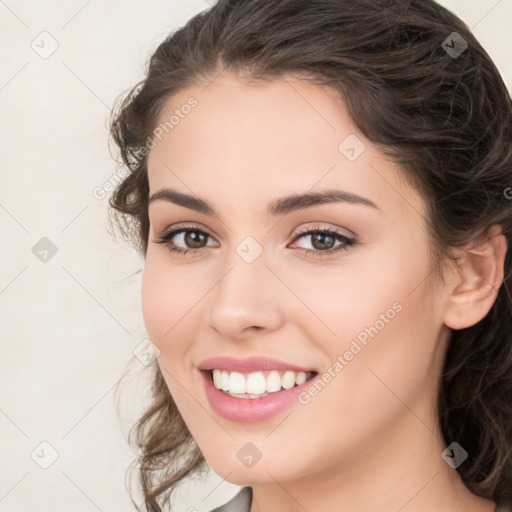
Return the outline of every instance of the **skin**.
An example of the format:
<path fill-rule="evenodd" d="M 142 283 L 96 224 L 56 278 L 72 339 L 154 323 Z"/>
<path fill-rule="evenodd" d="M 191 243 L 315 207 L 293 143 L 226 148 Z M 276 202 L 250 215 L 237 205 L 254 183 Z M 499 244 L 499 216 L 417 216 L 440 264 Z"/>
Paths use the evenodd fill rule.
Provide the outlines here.
<path fill-rule="evenodd" d="M 142 284 L 143 315 L 149 336 L 161 352 L 157 362 L 186 424 L 213 470 L 232 484 L 253 486 L 254 497 L 251 512 L 337 510 L 395 512 L 467 511 L 492 512 L 497 504 L 472 494 L 441 456 L 447 445 L 440 433 L 434 404 L 450 330 L 476 324 L 490 310 L 502 281 L 506 242 L 497 227 L 484 245 L 462 252 L 461 269 L 446 265 L 445 284 L 440 283 L 429 260 L 424 201 L 400 179 L 396 164 L 386 158 L 357 129 L 335 91 L 289 77 L 268 82 L 246 82 L 225 71 L 205 89 L 203 84 L 180 91 L 167 101 L 158 120 L 164 122 L 193 95 L 199 104 L 148 153 L 150 196 L 166 186 L 205 199 L 218 215 L 208 215 L 159 199 L 148 206 L 151 226 Z M 244 357 L 263 355 L 326 372 L 364 328 L 373 325 L 397 301 L 402 308 L 308 404 L 297 403 L 277 416 L 258 423 L 238 423 L 218 417 L 208 402 L 197 367 L 204 359 L 218 355 Z M 342 189 L 371 199 L 379 208 L 340 202 L 319 205 L 276 218 L 266 213 L 267 203 L 278 197 L 329 189 Z M 195 225 L 208 234 L 197 254 L 176 255 L 155 240 L 166 231 L 180 223 Z M 297 239 L 298 229 L 333 228 L 348 237 L 357 235 L 358 244 L 328 256 L 307 255 L 303 249 L 320 250 L 310 234 Z M 355 161 L 349 161 L 337 147 L 350 134 L 355 134 L 367 148 Z M 235 250 L 248 235 L 256 239 L 264 252 L 249 264 Z M 263 455 L 255 465 L 247 468 L 236 455 L 247 442 L 253 443 Z M 187 248 L 183 234 L 174 236 L 175 246 Z M 330 239 L 328 249 L 343 243 Z"/>

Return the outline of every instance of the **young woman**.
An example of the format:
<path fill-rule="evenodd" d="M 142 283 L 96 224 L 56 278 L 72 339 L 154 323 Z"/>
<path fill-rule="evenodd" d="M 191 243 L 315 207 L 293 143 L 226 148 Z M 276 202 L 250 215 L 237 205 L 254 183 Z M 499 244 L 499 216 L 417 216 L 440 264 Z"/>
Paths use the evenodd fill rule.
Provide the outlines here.
<path fill-rule="evenodd" d="M 110 199 L 115 219 L 146 259 L 141 292 L 146 331 L 161 353 L 154 366 L 153 402 L 136 427 L 145 510 L 161 511 L 180 482 L 211 467 L 220 477 L 245 488 L 219 511 L 324 511 L 512 512 L 512 306 L 510 273 L 512 266 L 512 102 L 498 70 L 464 23 L 433 0 L 221 0 L 173 33 L 152 54 L 146 78 L 119 103 L 112 124 L 112 135 L 130 172 Z"/>

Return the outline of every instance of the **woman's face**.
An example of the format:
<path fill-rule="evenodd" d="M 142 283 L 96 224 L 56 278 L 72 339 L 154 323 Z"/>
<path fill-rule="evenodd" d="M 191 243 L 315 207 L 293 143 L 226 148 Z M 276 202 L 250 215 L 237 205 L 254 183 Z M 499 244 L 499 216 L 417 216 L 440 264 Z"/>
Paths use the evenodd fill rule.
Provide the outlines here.
<path fill-rule="evenodd" d="M 427 446 L 439 441 L 432 432 L 437 422 L 434 409 L 438 378 L 449 333 L 442 320 L 447 290 L 437 285 L 429 258 L 424 202 L 398 178 L 398 170 L 356 128 L 332 90 L 293 79 L 248 83 L 239 82 L 233 75 L 223 74 L 208 86 L 191 87 L 173 96 L 162 110 L 147 162 L 151 196 L 160 193 L 149 205 L 150 233 L 142 286 L 143 312 L 148 335 L 161 352 L 157 362 L 185 423 L 214 471 L 234 484 L 284 481 L 337 472 L 372 459 L 385 460 L 392 447 L 413 438 Z M 264 385 L 289 387 L 299 374 L 285 372 L 295 368 L 318 373 L 304 384 L 256 398 L 235 398 L 209 384 L 210 374 L 199 368 L 226 370 L 226 386 Z M 260 357 L 278 360 L 253 366 L 236 366 L 237 361 Z M 339 190 L 338 196 L 322 202 L 319 193 Z M 160 244 L 159 238 L 173 229 L 179 232 Z M 314 193 L 315 199 L 297 201 L 296 197 Z M 234 361 L 205 361 L 218 356 L 229 357 Z M 181 196 L 161 194 L 168 188 Z M 169 248 L 188 250 L 186 254 L 173 252 Z M 187 205 L 176 197 L 190 196 Z"/>

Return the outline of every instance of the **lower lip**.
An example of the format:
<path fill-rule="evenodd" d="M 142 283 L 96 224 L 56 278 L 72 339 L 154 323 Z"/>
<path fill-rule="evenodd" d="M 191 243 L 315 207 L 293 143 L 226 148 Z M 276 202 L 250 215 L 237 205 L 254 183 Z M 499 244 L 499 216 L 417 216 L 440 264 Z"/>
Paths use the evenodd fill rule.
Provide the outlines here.
<path fill-rule="evenodd" d="M 200 370 L 205 386 L 206 395 L 214 411 L 222 417 L 228 420 L 245 423 L 256 422 L 265 420 L 274 416 L 285 410 L 298 400 L 298 396 L 304 389 L 308 387 L 316 375 L 303 383 L 287 390 L 283 390 L 271 393 L 263 397 L 254 399 L 233 397 L 216 388 L 211 379 L 209 372 Z"/>

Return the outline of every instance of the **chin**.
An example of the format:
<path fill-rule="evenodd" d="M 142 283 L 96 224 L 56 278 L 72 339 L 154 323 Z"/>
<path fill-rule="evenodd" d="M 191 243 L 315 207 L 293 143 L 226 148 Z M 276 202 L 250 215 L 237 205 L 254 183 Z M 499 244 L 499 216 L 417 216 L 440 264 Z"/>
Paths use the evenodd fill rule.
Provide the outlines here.
<path fill-rule="evenodd" d="M 275 483 L 275 480 L 263 468 L 256 472 L 254 468 L 241 470 L 234 470 L 228 466 L 223 467 L 217 471 L 213 467 L 212 469 L 217 475 L 229 483 L 243 487 L 244 486 L 252 486 L 258 484 Z M 273 475 L 273 473 L 270 469 L 269 473 Z"/>
<path fill-rule="evenodd" d="M 241 486 L 248 486 L 256 484 L 275 483 L 275 480 L 282 481 L 286 481 L 297 476 L 290 474 L 290 464 L 284 460 L 280 461 L 275 460 L 265 460 L 264 456 L 250 466 L 246 466 L 235 454 L 233 458 L 228 458 L 220 456 L 216 457 L 207 457 L 206 459 L 210 467 L 217 475 L 233 484 Z"/>

